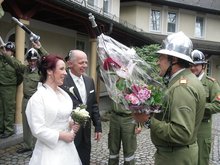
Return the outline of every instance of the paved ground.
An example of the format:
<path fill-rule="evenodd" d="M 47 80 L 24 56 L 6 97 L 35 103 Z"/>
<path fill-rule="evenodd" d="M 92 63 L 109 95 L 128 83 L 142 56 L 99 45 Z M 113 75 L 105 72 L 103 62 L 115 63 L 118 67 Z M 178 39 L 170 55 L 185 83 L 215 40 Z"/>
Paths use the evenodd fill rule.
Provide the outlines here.
<path fill-rule="evenodd" d="M 139 165 L 152 165 L 154 161 L 153 162 L 153 157 L 155 150 L 155 149 L 151 142 L 148 129 L 143 129 L 142 133 L 138 136 L 138 148 L 136 154 L 136 164 Z M 0 165 L 24 165 L 28 164 L 30 157 L 30 153 L 21 154 L 17 154 L 16 151 L 20 146 L 21 148 L 22 143 L 14 144 L 16 140 L 11 141 L 12 145 L 3 149 L 0 149 Z M 100 142 L 98 142 L 92 141 L 92 146 L 91 165 L 107 165 L 108 156 L 107 139 L 109 124 L 108 122 L 103 122 L 103 137 Z M 213 120 L 214 118 L 213 127 L 213 146 L 211 156 L 211 160 L 210 165 L 220 165 L 220 126 L 219 128 L 220 122 L 220 114 L 216 115 L 214 115 Z M 21 138 L 20 134 L 12 138 L 15 138 L 19 142 Z M 121 157 L 120 164 L 123 164 L 123 157 L 121 153 Z M 0 148 L 2 148 L 4 143 L 2 140 L 0 143 Z"/>

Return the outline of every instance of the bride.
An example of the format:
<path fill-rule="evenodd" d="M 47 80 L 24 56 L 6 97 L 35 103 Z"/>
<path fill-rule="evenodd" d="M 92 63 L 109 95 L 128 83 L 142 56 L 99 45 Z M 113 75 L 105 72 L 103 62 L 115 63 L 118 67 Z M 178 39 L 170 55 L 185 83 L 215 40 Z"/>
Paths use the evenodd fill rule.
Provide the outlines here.
<path fill-rule="evenodd" d="M 43 56 L 39 66 L 39 70 L 41 75 L 41 79 L 40 81 L 42 84 L 38 89 L 36 93 L 31 97 L 27 105 L 26 112 L 27 119 L 33 135 L 37 138 L 37 141 L 31 158 L 29 164 L 32 165 L 80 165 L 82 164 L 77 151 L 73 142 L 75 135 L 79 128 L 79 125 L 74 124 L 70 119 L 70 114 L 72 110 L 72 101 L 68 94 L 59 87 L 59 86 L 63 84 L 64 77 L 66 76 L 65 64 L 62 58 L 58 56 L 54 55 L 50 55 L 46 56 Z"/>

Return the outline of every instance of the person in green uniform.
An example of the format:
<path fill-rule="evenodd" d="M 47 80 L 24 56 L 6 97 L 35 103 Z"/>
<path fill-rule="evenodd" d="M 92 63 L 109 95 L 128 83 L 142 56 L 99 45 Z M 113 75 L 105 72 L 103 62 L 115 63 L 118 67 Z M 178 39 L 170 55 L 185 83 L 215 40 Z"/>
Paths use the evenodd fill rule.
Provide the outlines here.
<path fill-rule="evenodd" d="M 206 66 L 207 63 L 205 59 L 205 55 L 200 51 L 198 50 L 194 50 L 191 55 L 194 65 L 191 66 L 191 70 L 198 78 L 202 83 L 205 89 L 206 93 L 206 98 L 205 111 L 203 119 L 198 131 L 197 140 L 199 151 L 198 165 L 209 165 L 209 159 L 211 148 L 211 139 L 212 119 L 212 114 L 214 114 L 218 112 L 220 112 L 220 87 L 218 83 L 214 78 L 207 76 L 205 72 Z"/>
<path fill-rule="evenodd" d="M 197 135 L 198 129 L 203 117 L 205 102 L 205 91 L 201 83 L 195 75 L 190 70 L 190 64 L 193 62 L 190 56 L 193 46 L 191 41 L 182 31 L 168 35 L 167 37 L 163 42 L 163 48 L 157 52 L 160 55 L 157 63 L 160 68 L 159 76 L 163 77 L 164 82 L 167 87 L 163 101 L 162 112 L 154 115 L 145 122 L 146 126 L 150 127 L 151 139 L 156 148 L 155 159 L 155 165 L 197 165 L 198 161 L 198 154 Z"/>
<path fill-rule="evenodd" d="M 34 48 L 29 49 L 26 54 L 26 59 L 28 63 L 28 65 L 23 65 L 24 74 L 23 89 L 22 111 L 22 115 L 23 133 L 23 138 L 24 144 L 21 149 L 20 147 L 17 151 L 17 153 L 22 153 L 30 151 L 32 151 L 35 145 L 36 140 L 33 136 L 30 130 L 25 113 L 27 103 L 31 96 L 36 92 L 40 78 L 40 76 L 38 73 L 38 69 L 37 67 L 40 56 L 48 54 L 46 50 L 42 47 L 40 42 L 38 41 L 34 42 L 32 42 L 32 44 Z"/>
<path fill-rule="evenodd" d="M 118 165 L 119 163 L 119 155 L 121 147 L 121 142 L 123 147 L 124 161 L 124 165 L 134 165 L 135 163 L 135 152 L 137 148 L 137 143 L 136 134 L 140 133 L 141 131 L 141 127 L 138 127 L 138 125 L 134 120 L 132 116 L 132 111 L 125 110 L 121 105 L 114 103 L 113 104 L 113 108 L 110 119 L 110 127 L 108 136 L 108 140 L 109 156 L 108 165 Z"/>
<path fill-rule="evenodd" d="M 14 43 L 8 41 L 5 45 L 1 46 L 0 51 L 0 138 L 7 138 L 12 135 L 14 134 L 15 111 L 16 107 L 16 100 L 17 80 L 17 71 L 19 71 L 21 66 L 22 66 L 21 62 L 19 61 L 14 57 L 15 53 L 15 47 Z M 14 67 L 13 64 L 17 64 Z"/>
<path fill-rule="evenodd" d="M 4 11 L 2 7 L 2 4 L 4 0 L 0 0 L 0 18 L 4 16 Z"/>

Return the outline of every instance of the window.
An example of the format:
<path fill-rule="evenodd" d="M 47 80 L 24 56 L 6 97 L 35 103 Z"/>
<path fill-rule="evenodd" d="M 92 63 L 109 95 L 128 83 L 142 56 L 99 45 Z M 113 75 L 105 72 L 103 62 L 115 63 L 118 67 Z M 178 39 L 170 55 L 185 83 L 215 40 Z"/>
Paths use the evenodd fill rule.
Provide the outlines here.
<path fill-rule="evenodd" d="M 95 0 L 89 0 L 87 1 L 88 5 L 94 6 L 95 4 L 94 5 L 95 1 L 94 3 Z"/>
<path fill-rule="evenodd" d="M 104 0 L 103 5 L 103 12 L 109 13 L 110 11 L 110 0 Z"/>
<path fill-rule="evenodd" d="M 176 32 L 176 28 L 177 18 L 177 14 L 174 12 L 168 12 L 168 19 L 167 32 Z"/>
<path fill-rule="evenodd" d="M 87 3 L 86 7 L 93 10 L 98 11 L 99 9 L 97 5 L 98 5 L 98 1 L 96 0 L 88 0 L 86 1 Z"/>
<path fill-rule="evenodd" d="M 85 42 L 83 41 L 77 40 L 76 43 L 76 49 L 78 49 L 84 51 L 85 51 Z"/>
<path fill-rule="evenodd" d="M 206 71 L 208 76 L 211 76 L 211 66 L 210 61 L 207 61 L 207 70 Z"/>
<path fill-rule="evenodd" d="M 198 37 L 203 37 L 204 35 L 204 18 L 202 17 L 197 16 L 196 18 L 195 29 L 195 36 Z"/>
<path fill-rule="evenodd" d="M 151 13 L 151 18 L 150 29 L 154 31 L 160 31 L 161 27 L 161 12 L 158 10 L 152 10 Z"/>

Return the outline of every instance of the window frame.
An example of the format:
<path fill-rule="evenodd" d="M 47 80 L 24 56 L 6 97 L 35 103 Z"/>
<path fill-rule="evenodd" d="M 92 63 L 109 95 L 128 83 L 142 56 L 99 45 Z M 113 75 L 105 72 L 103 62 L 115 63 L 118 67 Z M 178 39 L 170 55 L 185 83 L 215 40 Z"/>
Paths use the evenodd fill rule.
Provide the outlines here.
<path fill-rule="evenodd" d="M 86 4 L 87 8 L 89 8 L 93 10 L 97 10 L 98 2 L 98 0 L 92 0 L 94 1 L 93 4 L 89 4 L 89 0 L 86 0 Z"/>
<path fill-rule="evenodd" d="M 174 33 L 178 31 L 177 29 L 178 27 L 178 12 L 176 11 L 171 10 L 167 12 L 167 31 L 166 29 L 167 33 Z M 169 22 L 170 24 L 169 19 L 169 12 L 171 14 L 175 14 L 176 16 L 175 25 L 174 23 L 175 27 L 175 31 L 174 32 L 168 31 L 169 27 Z"/>
<path fill-rule="evenodd" d="M 162 9 L 158 8 L 151 8 L 150 13 L 150 20 L 149 18 L 150 24 L 149 25 L 150 27 L 149 28 L 151 32 L 161 32 L 162 30 Z M 160 12 L 159 25 L 159 29 L 158 30 L 156 29 L 157 30 L 153 29 L 153 25 L 152 16 L 153 11 L 157 11 Z"/>
<path fill-rule="evenodd" d="M 205 17 L 200 15 L 196 15 L 195 18 L 195 25 L 194 34 L 196 38 L 204 38 L 205 36 Z M 203 20 L 202 26 L 203 24 L 202 30 L 200 27 L 199 31 L 200 29 L 200 35 L 198 35 L 197 28 L 198 28 L 197 25 L 197 18 L 202 18 Z"/>
<path fill-rule="evenodd" d="M 107 14 L 111 12 L 111 5 L 112 1 L 110 0 L 103 0 L 103 13 L 106 13 Z M 104 4 L 105 6 L 105 1 L 107 1 L 108 2 L 107 11 L 105 11 Z"/>
<path fill-rule="evenodd" d="M 212 76 L 212 69 L 211 65 L 212 67 L 212 63 L 209 59 L 207 62 L 207 65 L 206 72 L 208 76 Z"/>

